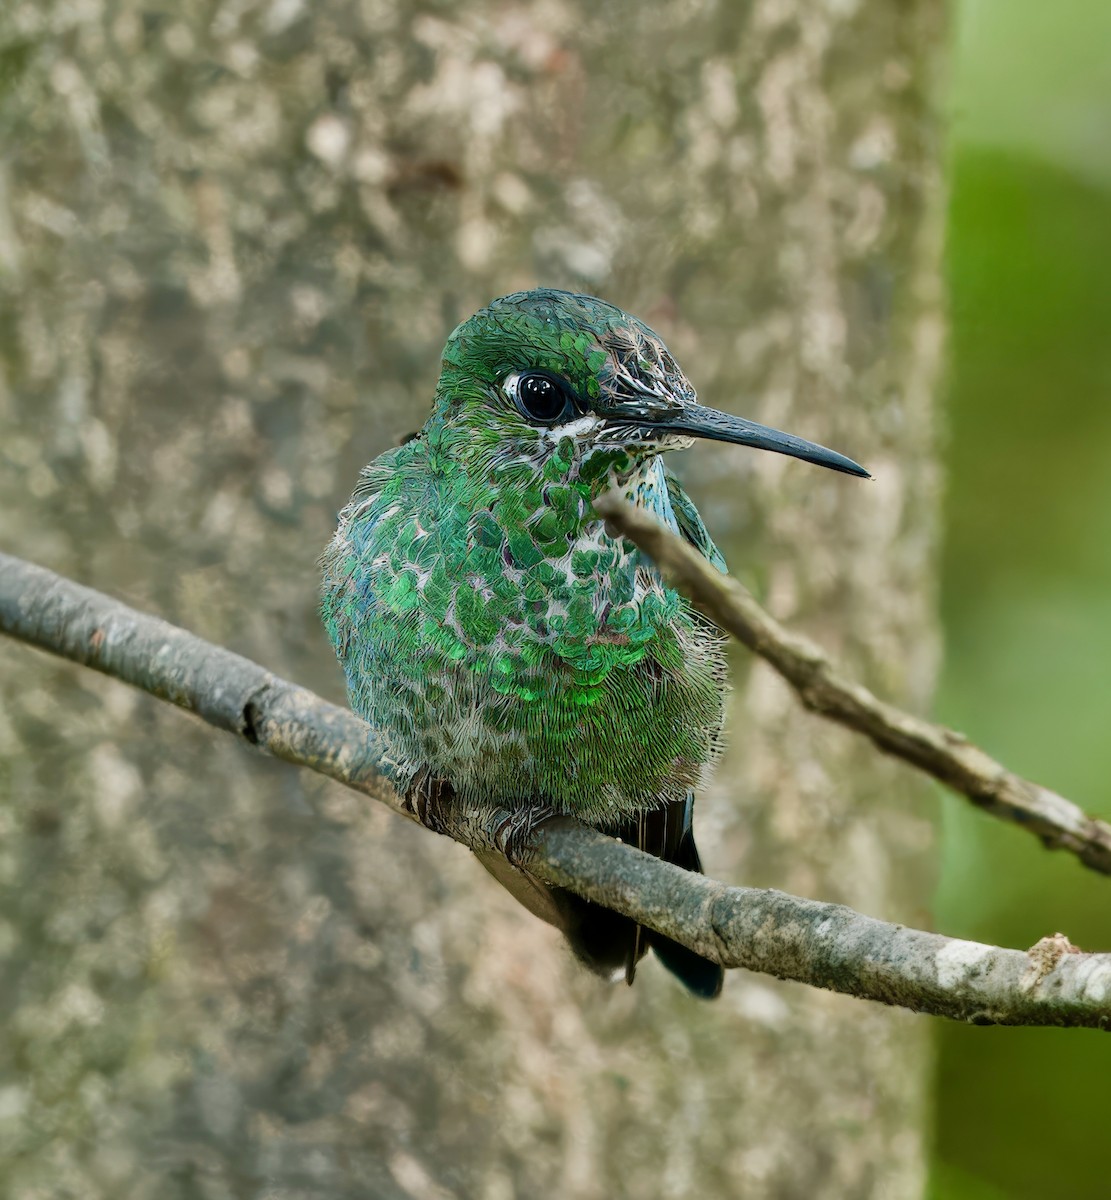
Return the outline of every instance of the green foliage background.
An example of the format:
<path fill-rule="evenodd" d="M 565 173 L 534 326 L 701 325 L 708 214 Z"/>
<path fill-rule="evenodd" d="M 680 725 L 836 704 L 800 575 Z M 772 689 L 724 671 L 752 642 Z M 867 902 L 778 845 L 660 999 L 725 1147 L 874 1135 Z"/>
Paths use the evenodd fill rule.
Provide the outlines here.
<path fill-rule="evenodd" d="M 1111 8 L 1104 0 L 967 0 L 959 7 L 953 63 L 948 268 L 951 293 L 950 435 L 944 609 L 948 651 L 938 713 L 1007 762 L 1107 818 L 1111 814 L 1111 285 Z M 946 1026 L 940 1034 L 934 1198 L 952 1200 L 1058 1196 L 1104 1198 L 1111 1190 L 1102 1154 L 1111 1102 L 1111 1039 L 1065 1031 L 988 1030 Z M 944 801 L 944 865 L 937 905 L 937 925 L 947 933 L 1023 946 L 1059 929 L 1086 949 L 1111 947 L 1111 901 L 1107 882 L 947 797 Z"/>

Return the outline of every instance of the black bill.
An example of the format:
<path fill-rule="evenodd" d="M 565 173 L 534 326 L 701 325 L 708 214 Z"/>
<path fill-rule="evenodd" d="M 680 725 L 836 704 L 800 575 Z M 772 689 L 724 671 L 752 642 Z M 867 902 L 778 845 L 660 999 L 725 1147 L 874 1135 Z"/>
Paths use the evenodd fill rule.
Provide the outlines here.
<path fill-rule="evenodd" d="M 742 418 L 686 402 L 682 407 L 660 416 L 635 421 L 641 428 L 661 428 L 673 433 L 753 447 L 795 457 L 837 471 L 863 478 L 871 478 L 870 473 L 848 457 L 809 441 Z"/>

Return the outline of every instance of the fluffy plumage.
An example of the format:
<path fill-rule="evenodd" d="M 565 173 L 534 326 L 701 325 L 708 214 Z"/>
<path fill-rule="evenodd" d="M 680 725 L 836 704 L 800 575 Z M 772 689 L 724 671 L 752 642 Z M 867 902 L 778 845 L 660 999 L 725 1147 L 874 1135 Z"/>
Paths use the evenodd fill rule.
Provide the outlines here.
<path fill-rule="evenodd" d="M 628 541 L 608 536 L 591 502 L 614 487 L 685 537 L 716 565 L 725 567 L 697 512 L 657 454 L 691 439 L 648 423 L 695 400 L 693 390 L 658 337 L 643 324 L 602 300 L 541 289 L 500 299 L 458 327 L 448 341 L 432 414 L 416 438 L 383 454 L 365 469 L 324 558 L 323 617 L 345 672 L 352 707 L 378 731 L 396 783 L 404 790 L 422 769 L 447 782 L 465 804 L 516 808 L 546 806 L 611 832 L 692 870 L 700 869 L 691 829 L 691 798 L 719 753 L 726 673 L 720 636 Z M 511 877 L 500 866 L 496 872 L 517 893 L 541 887 L 532 909 L 563 928 L 583 962 L 602 973 L 632 972 L 648 944 L 698 994 L 713 995 L 721 988 L 721 968 L 573 896 Z M 576 404 L 565 420 L 549 425 L 530 420 L 520 404 L 521 379 L 536 370 L 557 380 Z"/>

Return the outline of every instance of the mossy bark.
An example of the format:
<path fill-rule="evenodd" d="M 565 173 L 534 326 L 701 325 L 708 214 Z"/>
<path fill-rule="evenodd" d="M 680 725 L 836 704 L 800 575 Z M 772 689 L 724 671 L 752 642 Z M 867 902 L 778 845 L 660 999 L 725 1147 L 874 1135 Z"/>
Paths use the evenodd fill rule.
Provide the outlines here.
<path fill-rule="evenodd" d="M 99 5 L 9 4 L 0 19 L 0 545 L 146 607 L 339 699 L 342 684 L 316 619 L 316 560 L 361 464 L 423 418 L 447 329 L 492 296 L 539 282 L 601 293 L 656 325 L 706 400 L 850 452 L 878 476 L 870 486 L 743 450 L 698 447 L 686 478 L 732 562 L 781 617 L 815 635 L 893 700 L 925 706 L 934 672 L 935 396 L 939 352 L 937 143 L 931 99 L 942 34 L 937 0 L 761 0 L 735 5 L 540 4 L 202 3 L 157 8 L 113 0 Z M 923 1177 L 926 1022 L 857 1002 L 736 974 L 715 1006 L 689 1001 L 661 971 L 643 970 L 634 990 L 604 987 L 575 967 L 557 936 L 514 905 L 464 850 L 371 807 L 350 824 L 351 797 L 251 754 L 141 695 L 13 645 L 0 645 L 0 1001 L 8 1034 L 0 1048 L 0 1180 L 6 1193 L 99 1196 L 918 1196 Z M 710 873 L 841 901 L 886 919 L 926 922 L 930 796 L 847 734 L 800 713 L 769 673 L 738 661 L 731 754 L 698 816 Z"/>

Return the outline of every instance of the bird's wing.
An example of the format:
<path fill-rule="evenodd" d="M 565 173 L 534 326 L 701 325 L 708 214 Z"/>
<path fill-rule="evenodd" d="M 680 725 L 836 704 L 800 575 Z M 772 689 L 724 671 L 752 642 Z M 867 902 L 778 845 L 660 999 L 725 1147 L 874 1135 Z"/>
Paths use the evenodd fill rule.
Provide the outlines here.
<path fill-rule="evenodd" d="M 414 440 L 384 452 L 363 469 L 350 501 L 340 513 L 337 531 L 322 555 L 321 613 L 325 628 L 347 676 L 350 706 L 367 720 L 374 715 L 369 698 L 380 667 L 392 657 L 395 644 L 380 648 L 384 635 L 377 625 L 389 587 L 396 574 L 388 564 L 384 569 L 377 564 L 382 554 L 395 548 L 399 533 L 408 525 L 407 535 L 412 539 L 412 526 L 425 507 L 421 490 L 427 487 L 427 475 L 421 470 L 422 443 Z"/>
<path fill-rule="evenodd" d="M 664 470 L 668 494 L 672 508 L 681 536 L 718 569 L 724 573 L 727 569 L 724 557 L 714 543 L 697 509 L 674 474 L 668 470 Z"/>

